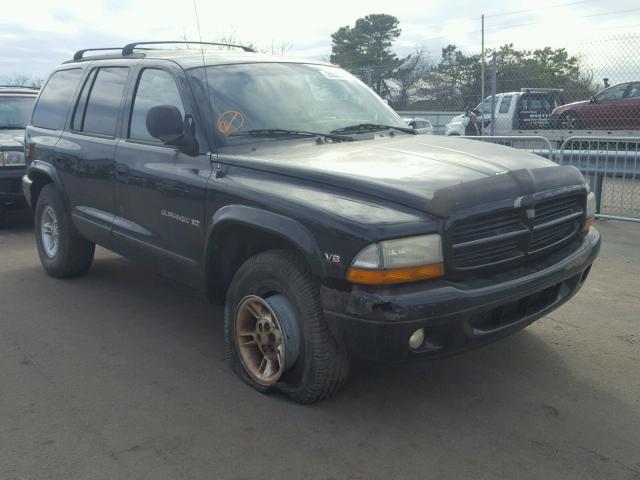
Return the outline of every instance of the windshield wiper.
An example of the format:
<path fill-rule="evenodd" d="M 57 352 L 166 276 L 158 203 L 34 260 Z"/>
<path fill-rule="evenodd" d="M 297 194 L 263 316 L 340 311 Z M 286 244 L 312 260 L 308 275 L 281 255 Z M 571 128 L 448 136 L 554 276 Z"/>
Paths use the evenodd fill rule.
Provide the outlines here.
<path fill-rule="evenodd" d="M 0 125 L 0 129 L 20 129 L 25 128 L 25 127 L 19 124 L 6 124 L 4 125 Z"/>
<path fill-rule="evenodd" d="M 348 126 L 337 129 L 331 131 L 332 134 L 336 134 L 353 132 L 356 133 L 363 132 L 367 132 L 392 129 L 400 131 L 405 133 L 416 134 L 418 133 L 412 128 L 408 127 L 402 127 L 393 125 L 389 125 L 369 123 L 361 123 L 357 124 Z"/>
<path fill-rule="evenodd" d="M 296 136 L 315 137 L 325 137 L 337 141 L 353 141 L 352 137 L 342 135 L 334 134 L 334 132 L 328 133 L 322 133 L 299 130 L 282 129 L 278 128 L 274 128 L 270 129 L 255 129 L 242 132 L 238 132 L 227 135 L 228 137 L 241 136 L 272 137 Z"/>

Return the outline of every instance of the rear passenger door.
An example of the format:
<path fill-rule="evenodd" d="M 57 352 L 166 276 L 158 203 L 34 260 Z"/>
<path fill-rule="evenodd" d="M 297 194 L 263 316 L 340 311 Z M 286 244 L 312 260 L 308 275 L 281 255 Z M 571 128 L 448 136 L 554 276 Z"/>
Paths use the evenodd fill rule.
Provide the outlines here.
<path fill-rule="evenodd" d="M 117 215 L 114 222 L 114 232 L 124 253 L 150 263 L 167 275 L 189 283 L 195 279 L 194 272 L 199 270 L 201 264 L 205 224 L 204 217 L 207 183 L 212 171 L 209 149 L 205 141 L 199 141 L 200 153 L 189 155 L 183 152 L 177 147 L 165 144 L 150 135 L 146 126 L 147 112 L 153 107 L 163 105 L 175 106 L 184 117 L 191 114 L 197 120 L 196 108 L 185 77 L 181 69 L 165 63 L 156 64 L 146 61 L 137 70 L 134 83 L 128 95 L 127 116 L 123 129 L 122 139 L 116 149 Z M 196 133 L 204 127 L 195 120 Z"/>
<path fill-rule="evenodd" d="M 82 234 L 89 239 L 106 246 L 111 246 L 111 228 L 115 213 L 115 186 L 114 182 L 115 150 L 117 135 L 121 121 L 124 93 L 130 68 L 124 65 L 110 64 L 92 67 L 84 79 L 82 89 L 75 104 L 68 127 L 62 135 L 56 147 L 55 153 L 57 170 L 64 184 L 74 223 Z"/>

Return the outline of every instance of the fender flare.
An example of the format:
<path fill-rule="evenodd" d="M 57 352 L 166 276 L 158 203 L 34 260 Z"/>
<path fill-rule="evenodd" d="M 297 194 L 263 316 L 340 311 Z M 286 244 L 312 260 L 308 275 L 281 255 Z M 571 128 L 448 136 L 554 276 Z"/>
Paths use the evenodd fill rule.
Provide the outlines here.
<path fill-rule="evenodd" d="M 66 198 L 61 180 L 55 168 L 51 164 L 38 160 L 33 160 L 27 169 L 27 177 L 32 181 L 34 181 L 34 177 L 38 174 L 45 175 L 50 178 L 56 189 L 63 197 L 65 204 L 67 204 Z M 35 208 L 35 202 L 33 202 L 33 191 L 30 192 L 32 204 L 32 208 Z M 31 187 L 32 189 L 33 183 Z"/>
<path fill-rule="evenodd" d="M 211 253 L 214 250 L 211 245 L 217 241 L 217 232 L 221 232 L 229 224 L 251 227 L 279 237 L 296 247 L 303 256 L 314 275 L 322 277 L 326 274 L 325 266 L 322 260 L 322 255 L 319 247 L 312 233 L 301 223 L 289 217 L 258 208 L 242 205 L 227 205 L 216 211 L 207 229 L 205 242 L 205 265 L 209 265 Z"/>

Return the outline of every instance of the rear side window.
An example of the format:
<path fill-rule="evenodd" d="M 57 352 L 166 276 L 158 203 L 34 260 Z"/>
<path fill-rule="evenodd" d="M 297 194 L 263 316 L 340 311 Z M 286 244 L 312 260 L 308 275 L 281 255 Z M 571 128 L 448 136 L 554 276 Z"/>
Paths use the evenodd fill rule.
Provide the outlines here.
<path fill-rule="evenodd" d="M 533 96 L 523 96 L 521 111 L 527 111 L 545 113 L 550 113 L 554 109 L 554 105 L 549 97 Z"/>
<path fill-rule="evenodd" d="M 155 69 L 146 69 L 141 72 L 136 92 L 131 117 L 131 122 L 129 138 L 137 140 L 150 141 L 157 142 L 158 140 L 150 135 L 146 127 L 146 117 L 149 110 L 156 106 L 165 105 L 169 105 L 177 107 L 184 118 L 184 107 L 175 81 L 171 74 L 163 70 Z"/>
<path fill-rule="evenodd" d="M 70 69 L 68 70 L 61 70 L 54 73 L 45 86 L 41 94 L 34 110 L 32 122 L 34 126 L 50 129 L 63 129 L 68 109 L 70 105 L 82 74 L 82 69 Z"/>
<path fill-rule="evenodd" d="M 499 110 L 499 113 L 507 113 L 509 112 L 512 96 L 508 95 L 509 96 L 504 96 L 501 102 Z"/>
<path fill-rule="evenodd" d="M 632 84 L 627 95 L 627 97 L 634 97 L 632 98 L 640 97 L 640 83 L 636 83 Z"/>
<path fill-rule="evenodd" d="M 111 137 L 115 136 L 119 110 L 125 87 L 129 69 L 125 67 L 102 67 L 88 77 L 79 100 L 72 123 L 73 129 L 77 131 Z"/>

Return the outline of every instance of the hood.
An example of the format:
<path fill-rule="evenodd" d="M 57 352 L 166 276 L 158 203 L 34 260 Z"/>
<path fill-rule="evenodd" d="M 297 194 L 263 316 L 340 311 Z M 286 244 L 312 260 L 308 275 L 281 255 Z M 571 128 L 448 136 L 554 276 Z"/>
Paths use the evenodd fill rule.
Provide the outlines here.
<path fill-rule="evenodd" d="M 472 139 L 431 136 L 404 135 L 391 138 L 387 136 L 373 140 L 318 145 L 305 142 L 273 142 L 252 146 L 256 149 L 250 155 L 232 154 L 220 154 L 221 162 L 262 169 L 377 197 L 441 216 L 485 202 L 492 202 L 567 185 L 585 184 L 580 174 L 574 167 L 561 167 L 539 156 L 506 147 Z"/>
<path fill-rule="evenodd" d="M 556 111 L 563 111 L 572 108 L 578 107 L 590 103 L 590 101 L 576 101 L 578 102 L 574 102 L 562 105 L 558 107 L 557 107 Z"/>
<path fill-rule="evenodd" d="M 0 129 L 0 148 L 9 148 L 14 149 L 19 148 L 23 148 L 24 144 L 24 129 Z"/>

